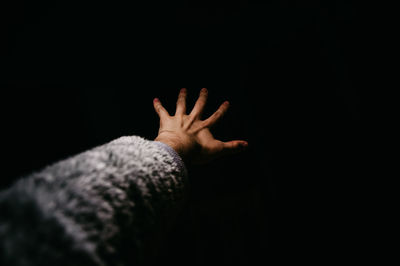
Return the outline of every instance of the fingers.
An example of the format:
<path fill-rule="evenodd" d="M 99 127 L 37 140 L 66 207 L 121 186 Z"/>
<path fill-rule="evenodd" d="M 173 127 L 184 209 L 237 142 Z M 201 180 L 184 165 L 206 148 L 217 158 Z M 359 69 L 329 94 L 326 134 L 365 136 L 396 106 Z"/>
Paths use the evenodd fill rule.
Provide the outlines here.
<path fill-rule="evenodd" d="M 204 121 L 204 126 L 206 127 L 210 127 L 212 126 L 220 120 L 226 112 L 228 110 L 229 106 L 229 102 L 227 101 L 226 101 L 222 104 L 221 104 L 217 111 L 207 119 L 205 120 Z"/>
<path fill-rule="evenodd" d="M 200 118 L 205 106 L 207 100 L 208 94 L 208 92 L 206 88 L 202 88 L 200 92 L 199 97 L 195 104 L 195 105 L 190 114 L 190 115 L 195 117 Z"/>
<path fill-rule="evenodd" d="M 223 149 L 221 153 L 224 155 L 233 154 L 240 152 L 244 150 L 248 147 L 248 143 L 247 141 L 239 140 L 233 140 L 235 141 L 223 142 Z"/>
<path fill-rule="evenodd" d="M 162 119 L 168 117 L 169 115 L 168 111 L 163 107 L 159 99 L 157 98 L 156 97 L 153 101 L 153 106 L 158 115 L 159 115 L 160 119 Z"/>
<path fill-rule="evenodd" d="M 176 112 L 175 115 L 181 115 L 186 114 L 186 100 L 187 92 L 186 88 L 182 88 L 180 91 L 177 102 Z"/>

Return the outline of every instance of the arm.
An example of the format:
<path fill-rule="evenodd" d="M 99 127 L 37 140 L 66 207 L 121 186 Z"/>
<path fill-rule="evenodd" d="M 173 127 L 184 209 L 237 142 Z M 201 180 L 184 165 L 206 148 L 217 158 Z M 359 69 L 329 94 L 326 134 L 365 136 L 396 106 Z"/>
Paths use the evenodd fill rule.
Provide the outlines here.
<path fill-rule="evenodd" d="M 209 129 L 227 110 L 228 104 L 224 103 L 212 116 L 204 121 L 200 120 L 201 111 L 204 107 L 208 91 L 202 90 L 194 108 L 190 114 L 186 116 L 185 105 L 186 90 L 182 89 L 179 95 L 175 116 L 170 116 L 158 100 L 154 100 L 154 107 L 160 117 L 160 131 L 154 142 L 137 136 L 123 137 L 50 166 L 41 171 L 19 181 L 10 188 L 0 194 L 0 265 L 130 265 L 134 263 L 144 264 L 151 255 L 156 242 L 176 215 L 184 201 L 188 183 L 185 163 L 203 163 L 224 154 L 239 151 L 248 144 L 243 141 L 222 142 L 213 138 Z"/>
<path fill-rule="evenodd" d="M 124 265 L 130 262 L 144 262 L 143 257 L 149 255 L 154 242 L 165 223 L 178 209 L 183 200 L 187 181 L 185 167 L 173 149 L 163 144 L 137 137 L 122 137 L 109 143 L 50 166 L 43 170 L 19 181 L 11 188 L 0 195 L 0 265 Z"/>

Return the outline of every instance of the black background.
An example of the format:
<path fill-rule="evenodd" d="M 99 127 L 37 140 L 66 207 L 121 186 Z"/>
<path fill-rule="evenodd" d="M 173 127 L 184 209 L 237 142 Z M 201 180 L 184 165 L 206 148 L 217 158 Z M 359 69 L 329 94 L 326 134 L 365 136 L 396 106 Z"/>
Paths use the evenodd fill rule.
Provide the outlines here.
<path fill-rule="evenodd" d="M 201 265 L 212 262 L 227 264 L 294 260 L 339 261 L 348 256 L 372 256 L 356 252 L 361 244 L 369 242 L 361 219 L 366 205 L 361 198 L 364 178 L 361 174 L 364 151 L 362 124 L 369 119 L 363 108 L 364 85 L 369 81 L 363 74 L 365 61 L 363 37 L 364 25 L 352 1 L 270 1 L 266 4 L 253 4 L 246 1 L 234 1 L 218 6 L 198 1 L 185 1 L 171 5 L 145 5 L 108 2 L 81 2 L 28 1 L 16 0 L 2 6 L 1 79 L 2 153 L 6 157 L 2 164 L 1 184 L 3 189 L 18 178 L 40 169 L 48 164 L 75 154 L 123 135 L 138 135 L 151 139 L 156 137 L 159 122 L 152 106 L 153 97 L 158 97 L 172 114 L 179 89 L 185 87 L 189 90 L 188 107 L 193 106 L 201 87 L 209 88 L 209 99 L 205 115 L 210 115 L 225 99 L 231 102 L 230 110 L 214 131 L 216 137 L 223 140 L 242 139 L 249 141 L 249 148 L 245 153 L 218 160 L 208 165 L 189 169 L 192 193 L 189 202 L 162 250 L 159 260 L 180 264 Z"/>

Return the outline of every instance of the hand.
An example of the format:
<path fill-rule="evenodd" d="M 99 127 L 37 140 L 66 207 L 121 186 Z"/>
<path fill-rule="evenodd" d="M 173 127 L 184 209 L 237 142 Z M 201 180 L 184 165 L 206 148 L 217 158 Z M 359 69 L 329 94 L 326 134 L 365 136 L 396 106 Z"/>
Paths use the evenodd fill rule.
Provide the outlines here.
<path fill-rule="evenodd" d="M 181 89 L 178 97 L 176 111 L 174 116 L 170 116 L 166 109 L 162 105 L 159 99 L 155 98 L 153 102 L 154 108 L 160 118 L 160 126 L 158 134 L 155 140 L 162 142 L 172 147 L 183 159 L 187 163 L 200 164 L 208 162 L 223 155 L 235 153 L 244 150 L 248 145 L 247 141 L 237 140 L 227 142 L 223 142 L 214 138 L 210 131 L 210 127 L 220 120 L 227 110 L 229 106 L 229 102 L 225 101 L 218 109 L 215 113 L 205 120 L 200 119 L 205 106 L 208 94 L 207 89 L 203 88 L 200 92 L 199 98 L 196 102 L 194 107 L 189 115 L 186 114 L 186 103 L 187 89 Z"/>

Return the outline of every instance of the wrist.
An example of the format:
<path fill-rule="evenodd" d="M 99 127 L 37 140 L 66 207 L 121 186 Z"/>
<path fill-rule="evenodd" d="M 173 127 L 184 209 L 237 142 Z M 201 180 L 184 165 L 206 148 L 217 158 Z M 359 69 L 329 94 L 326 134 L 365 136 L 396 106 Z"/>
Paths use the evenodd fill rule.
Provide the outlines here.
<path fill-rule="evenodd" d="M 163 137 L 161 136 L 157 136 L 155 140 L 163 143 L 169 146 L 183 159 L 184 159 L 184 154 L 183 149 L 182 149 L 180 144 L 176 141 L 170 138 Z"/>
<path fill-rule="evenodd" d="M 195 140 L 188 135 L 176 133 L 176 132 L 167 131 L 163 131 L 159 133 L 159 134 L 155 139 L 155 141 L 158 141 L 168 145 L 169 146 L 175 150 L 176 152 L 182 159 L 185 163 L 190 163 L 190 161 L 192 161 L 194 153 L 198 152 L 199 146 L 195 141 Z"/>

